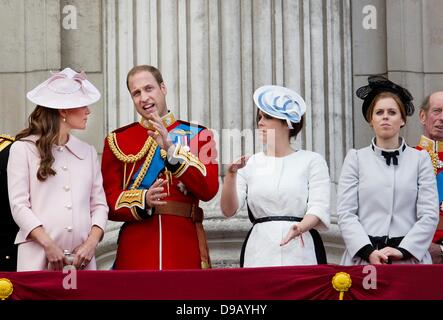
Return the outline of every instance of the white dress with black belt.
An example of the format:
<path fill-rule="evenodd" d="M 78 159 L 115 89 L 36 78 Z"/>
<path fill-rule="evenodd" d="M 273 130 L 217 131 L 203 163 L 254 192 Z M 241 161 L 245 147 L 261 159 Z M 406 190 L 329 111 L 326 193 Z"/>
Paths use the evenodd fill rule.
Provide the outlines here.
<path fill-rule="evenodd" d="M 238 171 L 237 180 L 237 194 L 239 202 L 239 211 L 247 204 L 255 219 L 270 217 L 294 217 L 303 218 L 307 213 L 317 216 L 322 222 L 318 228 L 325 230 L 330 226 L 330 182 L 327 164 L 321 155 L 314 152 L 301 150 L 284 157 L 269 157 L 262 152 L 254 155 L 249 159 L 245 167 Z M 302 235 L 303 242 L 299 236 L 283 247 L 279 244 L 288 232 L 291 225 L 299 222 L 287 221 L 270 221 L 254 224 L 244 247 L 244 267 L 286 266 L 293 265 L 316 265 L 317 261 L 313 238 L 308 231 Z"/>

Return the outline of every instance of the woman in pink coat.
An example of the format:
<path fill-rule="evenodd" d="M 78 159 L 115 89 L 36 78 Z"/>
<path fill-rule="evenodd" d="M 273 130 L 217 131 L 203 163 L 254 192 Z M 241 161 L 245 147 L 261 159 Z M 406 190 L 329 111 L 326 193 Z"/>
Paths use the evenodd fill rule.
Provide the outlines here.
<path fill-rule="evenodd" d="M 94 256 L 96 247 L 103 236 L 107 220 L 108 209 L 102 185 L 102 178 L 97 155 L 95 148 L 70 134 L 71 129 L 85 129 L 90 111 L 88 105 L 100 100 L 100 93 L 86 78 L 85 74 L 67 68 L 59 73 L 54 74 L 47 80 L 28 93 L 27 98 L 37 105 L 29 117 L 29 126 L 16 136 L 16 141 L 11 147 L 7 170 L 8 174 L 8 192 L 13 217 L 20 229 L 14 242 L 18 245 L 17 271 L 62 270 L 65 265 L 73 264 L 78 269 L 97 269 Z"/>

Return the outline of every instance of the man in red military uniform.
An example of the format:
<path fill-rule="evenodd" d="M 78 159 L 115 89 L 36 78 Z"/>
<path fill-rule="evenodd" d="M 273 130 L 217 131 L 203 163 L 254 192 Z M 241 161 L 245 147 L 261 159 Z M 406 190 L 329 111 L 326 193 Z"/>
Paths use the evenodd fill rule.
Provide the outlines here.
<path fill-rule="evenodd" d="M 202 226 L 203 212 L 199 206 L 199 201 L 210 201 L 218 192 L 218 166 L 216 160 L 217 155 L 211 130 L 175 119 L 172 113 L 168 111 L 165 98 L 167 90 L 159 70 L 151 66 L 143 65 L 134 67 L 127 75 L 127 86 L 137 111 L 142 116 L 140 121 L 118 129 L 108 135 L 105 141 L 102 162 L 102 169 L 105 192 L 110 209 L 109 216 L 110 220 L 125 222 L 120 231 L 114 269 L 138 269 L 149 270 L 210 268 L 210 262 L 205 233 Z"/>
<path fill-rule="evenodd" d="M 434 93 L 427 97 L 421 108 L 419 116 L 424 129 L 423 135 L 421 136 L 419 144 L 416 148 L 420 150 L 427 150 L 431 158 L 436 176 L 439 196 L 440 210 L 440 218 L 439 223 L 429 250 L 434 264 L 443 264 L 443 91 L 434 92 Z"/>

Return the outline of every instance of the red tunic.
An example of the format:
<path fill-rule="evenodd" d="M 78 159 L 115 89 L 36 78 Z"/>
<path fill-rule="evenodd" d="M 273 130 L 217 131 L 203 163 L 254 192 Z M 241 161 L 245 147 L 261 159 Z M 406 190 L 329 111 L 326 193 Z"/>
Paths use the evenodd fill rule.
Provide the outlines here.
<path fill-rule="evenodd" d="M 209 261 L 205 261 L 202 251 L 202 241 L 198 239 L 197 233 L 198 225 L 188 218 L 171 214 L 157 214 L 149 215 L 139 208 L 145 208 L 144 197 L 147 188 L 137 188 L 139 193 L 128 197 L 128 189 L 132 183 L 124 187 L 125 163 L 117 158 L 115 151 L 115 145 L 125 155 L 137 155 L 142 149 L 149 137 L 148 130 L 139 123 L 134 123 L 128 126 L 115 130 L 113 152 L 108 137 L 105 141 L 102 162 L 102 169 L 105 191 L 109 208 L 109 219 L 115 221 L 125 221 L 119 235 L 118 246 L 114 269 L 137 269 L 150 270 L 173 269 L 199 269 L 208 265 Z M 196 156 L 189 156 L 178 171 L 171 170 L 172 178 L 169 184 L 169 194 L 164 200 L 198 205 L 199 201 L 209 201 L 216 195 L 219 186 L 218 179 L 218 165 L 216 161 L 217 154 L 212 134 L 210 130 L 200 127 L 197 134 L 193 135 L 186 129 L 190 127 L 188 122 L 176 121 L 169 113 L 169 123 L 163 119 L 169 133 L 176 145 L 189 144 L 190 150 L 185 147 L 181 154 L 189 152 Z M 145 162 L 149 153 L 135 162 L 134 170 L 131 174 L 133 163 L 126 163 L 126 177 L 134 177 L 139 169 Z M 166 179 L 165 173 L 163 169 L 157 177 Z M 204 242 L 203 247 L 208 248 Z M 125 201 L 121 200 L 126 197 Z"/>
<path fill-rule="evenodd" d="M 439 226 L 443 225 L 442 224 L 443 214 L 443 202 L 442 204 L 443 198 L 443 141 L 435 141 L 428 138 L 422 135 L 420 139 L 419 145 L 416 146 L 416 149 L 421 150 L 426 150 L 430 154 L 433 164 L 436 176 L 437 182 L 437 186 L 439 195 L 440 211 L 440 221 Z M 438 228 L 435 233 L 432 241 L 435 243 L 443 240 L 443 229 Z"/>

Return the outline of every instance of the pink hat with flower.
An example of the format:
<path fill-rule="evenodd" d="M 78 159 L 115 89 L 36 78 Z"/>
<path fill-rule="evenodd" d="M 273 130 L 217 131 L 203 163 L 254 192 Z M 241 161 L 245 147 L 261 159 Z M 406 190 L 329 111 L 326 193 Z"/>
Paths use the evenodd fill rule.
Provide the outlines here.
<path fill-rule="evenodd" d="M 97 88 L 90 82 L 86 78 L 86 74 L 83 72 L 78 73 L 70 68 L 65 68 L 65 69 L 57 73 L 52 74 L 50 78 L 42 83 L 32 90 L 27 93 L 27 98 L 32 102 L 37 105 L 55 109 L 68 109 L 86 106 L 88 106 L 98 101 L 101 96 Z"/>

